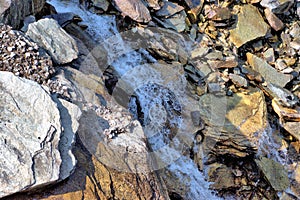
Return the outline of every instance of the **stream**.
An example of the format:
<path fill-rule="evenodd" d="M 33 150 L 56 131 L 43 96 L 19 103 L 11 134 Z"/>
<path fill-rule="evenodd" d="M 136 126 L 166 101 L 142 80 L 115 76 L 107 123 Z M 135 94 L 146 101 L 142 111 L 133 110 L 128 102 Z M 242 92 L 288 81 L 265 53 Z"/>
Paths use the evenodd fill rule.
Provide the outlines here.
<path fill-rule="evenodd" d="M 48 3 L 54 6 L 59 13 L 68 12 L 72 12 L 80 16 L 84 22 L 81 22 L 89 27 L 85 30 L 95 41 L 103 46 L 108 53 L 108 63 L 113 69 L 120 79 L 116 87 L 121 87 L 131 95 L 130 101 L 127 103 L 129 111 L 140 120 L 151 147 L 153 156 L 164 161 L 164 165 L 157 168 L 166 167 L 178 180 L 182 180 L 182 184 L 189 189 L 188 199 L 194 200 L 199 199 L 219 199 L 209 188 L 210 183 L 206 181 L 204 173 L 199 171 L 193 160 L 186 156 L 182 155 L 180 143 L 182 142 L 176 135 L 172 134 L 172 130 L 182 130 L 186 128 L 187 121 L 179 114 L 190 100 L 185 97 L 184 90 L 187 83 L 183 74 L 177 74 L 167 70 L 163 73 L 157 70 L 157 65 L 158 61 L 154 58 L 144 49 L 134 49 L 126 42 L 118 31 L 115 17 L 110 15 L 98 15 L 90 12 L 79 5 L 79 0 L 71 0 L 67 1 L 59 0 L 48 0 Z M 272 129 L 265 131 L 265 136 L 261 143 L 261 154 L 268 152 L 269 157 L 281 163 L 286 163 L 286 155 L 283 151 L 280 155 L 277 150 L 279 146 L 272 139 Z M 170 77 L 175 77 L 175 79 L 170 79 Z M 112 96 L 117 95 L 112 92 Z M 139 114 L 136 110 L 140 110 Z"/>

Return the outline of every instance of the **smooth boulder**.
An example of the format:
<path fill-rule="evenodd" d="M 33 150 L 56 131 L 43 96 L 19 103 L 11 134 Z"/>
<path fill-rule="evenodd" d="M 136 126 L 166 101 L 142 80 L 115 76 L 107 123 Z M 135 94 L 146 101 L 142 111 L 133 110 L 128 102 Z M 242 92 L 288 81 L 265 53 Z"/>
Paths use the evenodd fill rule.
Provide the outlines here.
<path fill-rule="evenodd" d="M 52 99 L 50 95 L 39 85 L 32 81 L 18 77 L 9 72 L 0 72 L 0 99 L 1 103 L 0 110 L 0 153 L 1 157 L 0 170 L 0 198 L 21 191 L 28 191 L 58 182 L 58 181 L 67 177 L 72 173 L 75 165 L 74 158 L 70 163 L 70 160 L 63 160 L 68 156 L 72 156 L 71 148 L 72 138 L 77 128 L 76 124 L 70 125 L 78 119 L 78 115 L 74 117 L 69 116 L 73 121 L 66 117 L 62 117 L 56 103 Z M 69 138 L 70 143 L 61 144 L 61 135 Z M 67 129 L 63 130 L 68 124 L 73 127 L 72 131 Z M 68 155 L 60 152 L 66 151 Z M 68 112 L 70 116 L 72 112 Z"/>
<path fill-rule="evenodd" d="M 51 19 L 42 19 L 38 21 L 29 25 L 26 34 L 28 36 L 40 46 L 45 49 L 52 58 L 57 64 L 64 64 L 69 63 L 78 58 L 78 49 L 76 41 L 65 31 L 63 30 L 55 20 Z"/>

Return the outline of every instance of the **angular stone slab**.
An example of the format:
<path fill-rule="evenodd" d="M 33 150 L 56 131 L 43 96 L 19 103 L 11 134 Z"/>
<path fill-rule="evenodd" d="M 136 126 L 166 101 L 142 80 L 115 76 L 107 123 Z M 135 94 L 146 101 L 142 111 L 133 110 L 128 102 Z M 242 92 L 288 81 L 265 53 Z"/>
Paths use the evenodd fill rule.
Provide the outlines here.
<path fill-rule="evenodd" d="M 63 30 L 55 20 L 51 19 L 42 19 L 37 22 L 29 24 L 26 34 L 27 35 L 40 46 L 47 50 L 47 51 L 54 61 L 58 64 L 64 64 L 69 63 L 74 60 L 78 58 L 78 49 L 77 45 L 75 41 L 67 32 Z"/>
<path fill-rule="evenodd" d="M 290 75 L 284 74 L 278 71 L 267 63 L 266 61 L 260 58 L 253 54 L 249 53 L 247 53 L 247 62 L 251 65 L 254 70 L 258 72 L 262 75 L 266 82 L 270 83 L 283 87 L 289 82 L 292 80 L 292 76 Z"/>
<path fill-rule="evenodd" d="M 257 8 L 251 5 L 246 5 L 244 6 L 243 6 L 239 14 L 238 15 L 238 21 L 235 29 L 231 30 L 230 33 L 230 39 L 238 48 L 245 44 L 246 43 L 257 38 L 265 36 L 269 28 L 269 27 L 262 17 Z"/>

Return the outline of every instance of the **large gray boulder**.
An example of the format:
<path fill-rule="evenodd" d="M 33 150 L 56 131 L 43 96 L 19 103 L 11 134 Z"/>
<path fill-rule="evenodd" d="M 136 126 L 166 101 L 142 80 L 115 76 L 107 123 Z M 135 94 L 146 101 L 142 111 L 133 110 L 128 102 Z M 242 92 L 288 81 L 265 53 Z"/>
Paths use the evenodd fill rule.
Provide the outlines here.
<path fill-rule="evenodd" d="M 43 88 L 35 82 L 15 76 L 9 72 L 0 72 L 0 148 L 0 155 L 1 159 L 0 166 L 0 198 L 17 192 L 29 190 L 54 183 L 69 176 L 74 168 L 76 162 L 70 150 L 74 139 L 74 133 L 79 125 L 75 123 L 81 113 L 76 107 L 72 107 L 66 102 L 61 102 L 61 109 L 68 110 L 68 108 L 72 108 L 71 111 L 65 112 L 59 110 L 57 105 Z M 70 140 L 68 142 L 60 143 L 63 137 L 62 141 Z"/>
<path fill-rule="evenodd" d="M 64 64 L 69 63 L 74 60 L 78 58 L 78 48 L 76 42 L 67 32 L 63 30 L 55 20 L 45 18 L 47 19 L 42 19 L 37 22 L 30 24 L 26 33 L 32 40 L 39 44 L 40 47 L 43 47 L 57 64 Z"/>
<path fill-rule="evenodd" d="M 13 28 L 19 28 L 19 26 L 21 22 L 26 16 L 30 15 L 34 15 L 41 11 L 45 3 L 45 0 L 0 0 L 0 23 L 10 24 Z"/>

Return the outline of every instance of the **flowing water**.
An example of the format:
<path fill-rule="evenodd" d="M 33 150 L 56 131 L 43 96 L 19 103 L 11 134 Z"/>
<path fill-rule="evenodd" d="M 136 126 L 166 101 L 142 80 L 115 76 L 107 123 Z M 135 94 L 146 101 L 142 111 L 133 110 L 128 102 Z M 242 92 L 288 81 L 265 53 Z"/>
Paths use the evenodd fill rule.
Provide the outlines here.
<path fill-rule="evenodd" d="M 128 103 L 129 110 L 137 117 L 139 117 L 154 154 L 166 162 L 165 166 L 177 180 L 183 180 L 184 187 L 188 188 L 187 198 L 192 200 L 199 199 L 218 199 L 209 188 L 209 183 L 205 181 L 205 177 L 190 158 L 183 156 L 181 151 L 176 148 L 180 146 L 180 142 L 172 133 L 173 129 L 181 129 L 183 125 L 183 120 L 180 115 L 182 107 L 187 101 L 183 93 L 186 82 L 183 74 L 172 74 L 171 71 L 163 74 L 157 69 L 156 60 L 152 57 L 142 48 L 137 51 L 124 41 L 117 29 L 116 21 L 114 16 L 104 15 L 97 15 L 90 12 L 79 6 L 78 0 L 72 0 L 66 1 L 60 0 L 48 0 L 49 3 L 55 7 L 58 12 L 72 12 L 78 15 L 83 19 L 83 23 L 88 25 L 87 31 L 95 41 L 104 46 L 108 54 L 108 65 L 113 67 L 120 79 L 118 84 L 125 89 L 130 88 L 132 97 Z M 176 77 L 176 81 L 172 81 L 172 76 Z M 137 114 L 137 107 L 141 108 Z M 171 139 L 173 146 L 169 145 Z M 147 63 L 151 59 L 151 64 Z"/>

